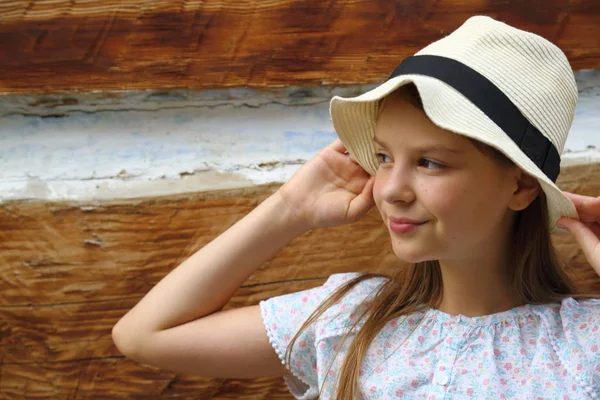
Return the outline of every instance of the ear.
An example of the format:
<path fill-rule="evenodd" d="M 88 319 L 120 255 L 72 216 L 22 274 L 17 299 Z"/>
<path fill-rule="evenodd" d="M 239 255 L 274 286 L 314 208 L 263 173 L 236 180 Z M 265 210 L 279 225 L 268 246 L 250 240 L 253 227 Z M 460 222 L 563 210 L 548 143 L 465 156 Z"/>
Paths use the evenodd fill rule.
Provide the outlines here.
<path fill-rule="evenodd" d="M 528 207 L 537 197 L 539 193 L 540 187 L 539 183 L 536 178 L 523 172 L 523 171 L 519 169 L 514 176 L 514 189 L 508 204 L 509 208 L 515 211 L 520 211 Z"/>

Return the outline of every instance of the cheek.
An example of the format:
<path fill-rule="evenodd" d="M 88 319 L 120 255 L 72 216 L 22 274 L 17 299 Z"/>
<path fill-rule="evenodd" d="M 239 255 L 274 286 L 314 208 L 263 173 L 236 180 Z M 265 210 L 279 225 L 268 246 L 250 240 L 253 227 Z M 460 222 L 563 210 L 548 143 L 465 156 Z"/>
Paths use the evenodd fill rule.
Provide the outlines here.
<path fill-rule="evenodd" d="M 451 225 L 454 231 L 466 229 L 471 229 L 475 231 L 479 231 L 478 227 L 486 229 L 495 224 L 496 220 L 502 216 L 501 207 L 502 199 L 502 195 L 498 189 L 488 183 L 482 182 L 474 185 L 474 181 L 443 182 L 435 188 L 435 197 L 430 195 L 432 207 L 431 212 L 448 225 Z"/>

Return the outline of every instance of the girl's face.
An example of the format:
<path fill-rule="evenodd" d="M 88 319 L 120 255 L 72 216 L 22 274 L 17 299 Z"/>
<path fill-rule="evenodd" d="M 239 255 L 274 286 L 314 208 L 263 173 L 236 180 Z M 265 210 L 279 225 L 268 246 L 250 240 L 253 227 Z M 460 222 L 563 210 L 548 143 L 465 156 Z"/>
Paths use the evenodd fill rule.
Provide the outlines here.
<path fill-rule="evenodd" d="M 376 175 L 373 191 L 375 202 L 390 233 L 395 254 L 401 259 L 410 262 L 419 262 L 429 260 L 464 259 L 478 252 L 484 253 L 507 238 L 513 213 L 509 206 L 517 189 L 517 167 L 503 165 L 481 151 L 465 137 L 440 128 L 431 122 L 423 111 L 393 93 L 386 101 L 378 118 L 375 132 L 376 146 L 380 165 Z M 397 221 L 402 218 L 411 220 L 419 225 L 407 225 Z"/>

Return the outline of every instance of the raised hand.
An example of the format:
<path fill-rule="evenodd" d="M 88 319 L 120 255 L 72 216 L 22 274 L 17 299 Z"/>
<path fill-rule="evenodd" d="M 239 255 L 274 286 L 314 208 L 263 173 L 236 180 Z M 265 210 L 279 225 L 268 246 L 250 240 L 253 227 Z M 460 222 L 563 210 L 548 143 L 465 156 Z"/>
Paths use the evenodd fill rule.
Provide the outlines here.
<path fill-rule="evenodd" d="M 584 196 L 567 192 L 563 193 L 572 200 L 581 219 L 577 220 L 568 218 L 562 218 L 557 221 L 557 225 L 567 229 L 575 238 L 582 249 L 588 261 L 600 276 L 600 197 L 595 197 Z"/>
<path fill-rule="evenodd" d="M 298 170 L 292 178 L 278 190 L 284 202 L 294 214 L 301 218 L 309 229 L 329 227 L 353 222 L 361 218 L 374 204 L 372 193 L 374 179 L 365 171 L 345 152 L 345 146 L 337 139 L 326 147 Z"/>

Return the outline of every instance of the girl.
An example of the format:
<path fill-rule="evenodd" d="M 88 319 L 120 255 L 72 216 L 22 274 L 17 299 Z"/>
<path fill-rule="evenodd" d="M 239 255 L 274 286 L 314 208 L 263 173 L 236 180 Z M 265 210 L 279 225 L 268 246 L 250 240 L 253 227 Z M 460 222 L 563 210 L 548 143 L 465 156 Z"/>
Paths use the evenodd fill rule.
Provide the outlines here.
<path fill-rule="evenodd" d="M 384 84 L 354 99 L 333 98 L 330 112 L 339 138 L 302 167 L 291 180 L 239 222 L 181 264 L 153 288 L 113 329 L 113 338 L 120 351 L 134 360 L 174 371 L 226 378 L 282 376 L 297 399 L 452 399 L 569 399 L 600 398 L 600 301 L 578 294 L 556 259 L 549 233 L 560 225 L 574 234 L 592 267 L 600 274 L 600 199 L 560 192 L 554 183 L 559 171 L 560 156 L 574 113 L 578 90 L 565 55 L 547 40 L 486 17 L 473 17 L 456 31 L 405 60 Z M 376 205 L 389 232 L 394 254 L 412 266 L 386 275 L 334 274 L 321 287 L 269 299 L 251 307 L 219 311 L 247 278 L 291 240 L 309 230 L 354 222 Z"/>

